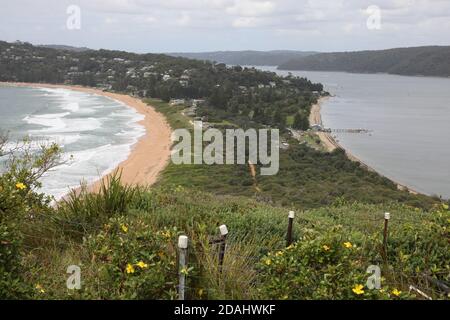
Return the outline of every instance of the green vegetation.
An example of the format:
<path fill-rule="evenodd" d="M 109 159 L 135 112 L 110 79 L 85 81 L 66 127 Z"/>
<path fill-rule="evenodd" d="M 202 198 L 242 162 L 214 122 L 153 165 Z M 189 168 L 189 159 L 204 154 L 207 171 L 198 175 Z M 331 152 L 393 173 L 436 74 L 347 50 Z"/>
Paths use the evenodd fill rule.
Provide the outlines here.
<path fill-rule="evenodd" d="M 368 299 L 409 299 L 422 298 L 416 292 L 408 293 L 409 284 L 417 286 L 434 298 L 446 298 L 439 290 L 423 289 L 424 274 L 438 281 L 449 281 L 449 251 L 447 239 L 450 214 L 447 206 L 437 207 L 428 213 L 400 205 L 366 205 L 341 201 L 329 207 L 299 212 L 293 228 L 294 244 L 285 249 L 286 209 L 267 205 L 240 197 L 220 197 L 179 187 L 171 189 L 159 188 L 148 190 L 144 188 L 120 186 L 119 176 L 112 176 L 99 194 L 80 193 L 72 196 L 56 208 L 28 209 L 22 219 L 28 223 L 17 224 L 14 233 L 24 239 L 13 260 L 20 266 L 22 273 L 2 274 L 1 298 L 69 299 L 176 299 L 177 277 L 177 235 L 184 234 L 189 236 L 190 244 L 187 274 L 187 294 L 189 299 Z M 218 271 L 217 246 L 209 242 L 217 236 L 219 224 L 226 224 L 230 232 L 222 273 Z M 80 265 L 83 285 L 80 290 L 69 290 L 65 287 L 67 276 L 65 272 L 69 265 Z M 370 290 L 364 286 L 368 276 L 366 269 L 371 265 L 379 265 L 383 273 L 381 290 Z M 390 210 L 392 215 L 386 255 L 382 243 L 383 210 Z M 24 189 L 19 199 L 29 198 L 33 193 Z M 13 244 L 2 242 L 2 248 L 10 249 Z"/>
<path fill-rule="evenodd" d="M 363 168 L 357 163 L 349 160 L 343 151 L 338 150 L 332 153 L 328 153 L 309 147 L 316 142 L 308 133 L 305 139 L 309 144 L 301 144 L 296 140 L 286 135 L 286 139 L 290 146 L 288 150 L 280 150 L 280 170 L 278 174 L 273 176 L 257 176 L 257 189 L 254 180 L 247 165 L 175 165 L 171 163 L 163 173 L 160 185 L 171 187 L 181 186 L 222 195 L 237 195 L 251 197 L 270 204 L 289 206 L 305 209 L 326 206 L 332 204 L 337 198 L 343 198 L 349 201 L 360 201 L 366 203 L 377 203 L 400 202 L 415 207 L 426 209 L 430 208 L 439 201 L 426 196 L 411 194 L 405 191 L 400 191 L 394 183 L 374 172 L 370 172 Z M 181 115 L 182 107 L 173 107 L 155 99 L 151 99 L 146 101 L 166 116 L 174 129 L 191 127 L 188 118 Z"/>
<path fill-rule="evenodd" d="M 177 237 L 186 233 L 190 242 L 188 268 L 181 270 L 187 277 L 187 298 L 192 299 L 420 299 L 425 297 L 408 288 L 412 284 L 430 297 L 442 299 L 448 298 L 433 282 L 449 282 L 449 206 L 439 200 L 398 190 L 392 182 L 351 162 L 342 151 L 327 153 L 318 147 L 311 132 L 303 134 L 301 143 L 292 137 L 288 127 L 305 128 L 311 105 L 320 96 L 321 86 L 300 78 L 281 78 L 271 73 L 156 55 L 140 55 L 102 50 L 79 52 L 60 51 L 23 44 L 13 45 L 0 42 L 0 48 L 10 48 L 0 56 L 7 61 L 12 51 L 23 58 L 0 66 L 0 80 L 39 81 L 104 86 L 110 83 L 111 89 L 148 98 L 147 102 L 164 114 L 173 128 L 191 128 L 191 120 L 199 118 L 223 130 L 228 127 L 280 128 L 284 147 L 280 152 L 280 173 L 274 176 L 253 176 L 247 165 L 169 165 L 153 189 L 121 185 L 119 172 L 110 176 L 97 193 L 89 193 L 84 185 L 56 205 L 51 205 L 51 199 L 39 193 L 39 178 L 59 162 L 60 149 L 55 145 L 44 146 L 37 152 L 31 152 L 26 141 L 16 149 L 4 155 L 6 165 L 0 178 L 0 298 L 65 299 L 176 299 L 178 286 Z M 225 223 L 230 231 L 222 273 L 218 266 L 217 227 Z M 381 290 L 370 290 L 366 287 L 367 269 L 371 265 L 380 266 L 383 276 Z M 67 269 L 71 264 L 81 267 L 81 290 L 66 289 Z M 286 249 L 287 210 L 298 212 L 293 226 L 294 244 Z M 191 118 L 185 115 L 194 108 L 194 104 L 171 105 L 167 103 L 171 98 L 200 99 Z M 383 245 L 383 214 L 387 211 L 391 212 L 387 247 Z M 6 142 L 0 138 L 0 153 Z M 189 81 L 185 87 L 179 81 Z M 261 164 L 255 164 L 258 173 Z"/>
<path fill-rule="evenodd" d="M 304 78 L 292 77 L 282 78 L 271 72 L 263 72 L 252 68 L 228 67 L 224 64 L 218 64 L 154 54 L 141 55 L 132 53 L 105 50 L 73 51 L 39 47 L 24 43 L 12 44 L 0 41 L 0 81 L 59 83 L 96 87 L 142 97 L 159 98 L 168 103 L 171 99 L 182 99 L 189 103 L 194 99 L 202 100 L 196 115 L 210 122 L 221 122 L 228 119 L 240 127 L 254 127 L 261 124 L 275 126 L 283 130 L 286 126 L 286 117 L 291 116 L 301 117 L 302 129 L 309 127 L 308 117 L 310 105 L 316 102 L 323 89 L 322 84 L 315 84 Z"/>
<path fill-rule="evenodd" d="M 347 52 L 335 53 L 321 53 L 293 59 L 285 63 L 279 64 L 279 69 L 284 70 L 301 70 L 324 71 L 340 71 L 360 73 L 386 73 L 404 75 L 413 75 L 450 77 L 450 47 L 438 46 L 424 47 L 402 48 L 374 51 Z"/>

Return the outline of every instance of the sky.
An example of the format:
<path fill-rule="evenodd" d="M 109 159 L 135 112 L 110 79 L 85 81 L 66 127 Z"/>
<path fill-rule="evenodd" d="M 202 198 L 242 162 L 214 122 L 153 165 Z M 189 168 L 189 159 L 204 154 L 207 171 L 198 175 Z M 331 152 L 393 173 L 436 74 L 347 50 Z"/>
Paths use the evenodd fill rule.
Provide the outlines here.
<path fill-rule="evenodd" d="M 26 41 L 35 44 L 61 44 L 86 47 L 123 50 L 142 53 L 147 52 L 194 52 L 228 50 L 293 50 L 333 52 L 429 45 L 450 45 L 450 0 L 216 0 L 13 0 L 0 0 L 0 41 Z"/>

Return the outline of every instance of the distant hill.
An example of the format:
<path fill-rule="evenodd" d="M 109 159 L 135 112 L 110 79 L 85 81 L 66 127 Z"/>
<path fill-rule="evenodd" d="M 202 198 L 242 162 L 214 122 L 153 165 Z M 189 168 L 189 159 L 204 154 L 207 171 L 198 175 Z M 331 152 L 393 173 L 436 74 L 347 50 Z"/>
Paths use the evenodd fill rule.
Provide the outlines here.
<path fill-rule="evenodd" d="M 182 57 L 200 60 L 205 60 L 228 64 L 231 65 L 244 65 L 267 66 L 277 66 L 293 59 L 307 56 L 316 53 L 314 52 L 291 51 L 287 50 L 279 50 L 275 51 L 223 51 L 211 52 L 189 53 L 168 53 L 169 56 Z"/>
<path fill-rule="evenodd" d="M 414 75 L 433 76 L 450 77 L 450 46 L 430 46 L 424 47 L 401 48 L 375 51 L 346 52 L 332 53 L 322 53 L 293 59 L 278 66 L 280 70 L 332 71 L 340 71 L 360 73 L 386 73 L 404 75 Z"/>
<path fill-rule="evenodd" d="M 41 47 L 42 47 L 59 50 L 63 50 L 75 52 L 83 52 L 91 50 L 91 49 L 84 47 L 77 47 L 62 45 L 41 45 Z"/>

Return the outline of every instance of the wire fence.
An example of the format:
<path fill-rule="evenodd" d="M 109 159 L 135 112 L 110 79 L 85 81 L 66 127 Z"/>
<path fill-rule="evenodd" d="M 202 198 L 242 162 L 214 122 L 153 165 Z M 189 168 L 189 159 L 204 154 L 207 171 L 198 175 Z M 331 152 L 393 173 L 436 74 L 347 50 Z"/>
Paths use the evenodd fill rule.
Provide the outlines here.
<path fill-rule="evenodd" d="M 173 278 L 179 299 L 206 298 L 212 296 L 220 298 L 249 298 L 241 295 L 243 288 L 257 288 L 261 283 L 258 275 L 268 253 L 284 252 L 293 242 L 295 229 L 292 225 L 294 217 L 290 211 L 286 225 L 285 246 L 275 246 L 260 248 L 255 252 L 251 251 L 247 252 L 243 246 L 235 243 L 228 236 L 228 229 L 224 224 L 219 228 L 220 232 L 217 237 L 211 237 L 207 245 L 203 248 L 195 248 L 196 252 L 191 247 L 182 248 L 178 246 L 177 258 L 178 262 L 177 271 L 167 271 L 168 275 Z M 386 277 L 385 284 L 400 284 L 423 299 L 430 299 L 448 297 L 450 293 L 449 285 L 445 282 L 450 278 L 449 271 L 408 272 L 392 269 L 385 260 L 389 252 L 384 251 L 380 261 L 385 269 L 382 276 Z M 79 238 L 83 238 L 89 233 L 86 224 L 47 213 L 40 213 L 27 218 L 32 222 L 46 220 L 53 223 L 49 224 L 39 224 L 39 233 L 31 226 L 25 229 L 23 236 L 30 241 L 24 244 L 24 248 L 31 251 L 41 249 L 32 243 L 51 243 L 59 248 L 68 246 L 67 239 L 53 236 L 61 233 L 68 232 Z M 380 222 L 380 229 L 384 225 L 382 250 L 386 250 L 388 238 L 388 229 L 389 223 L 402 223 L 409 222 L 418 224 L 417 218 L 410 218 L 391 216 L 385 214 L 370 218 L 364 217 L 365 221 Z M 188 268 L 193 268 L 194 272 L 186 272 Z M 360 259 L 365 258 L 362 250 Z M 281 279 L 284 274 L 280 274 Z"/>
<path fill-rule="evenodd" d="M 436 278 L 439 277 L 449 279 L 450 275 L 449 271 L 407 272 L 400 270 L 396 270 L 387 264 L 387 246 L 388 226 L 391 219 L 390 214 L 387 213 L 382 216 L 371 219 L 369 221 L 384 222 L 382 255 L 384 267 L 386 267 L 384 279 L 384 285 L 396 285 L 401 284 L 401 287 L 406 288 L 420 298 L 430 300 L 434 298 L 446 298 L 450 297 L 450 288 L 448 284 Z M 226 244 L 226 235 L 222 234 L 220 238 L 210 242 L 211 245 L 216 246 L 222 245 L 226 249 L 226 253 L 219 253 L 219 257 L 213 261 L 217 264 L 217 268 L 212 272 L 219 279 L 224 272 L 234 274 L 248 274 L 250 268 L 255 270 L 255 275 L 257 272 L 255 266 L 263 263 L 263 258 L 268 256 L 263 254 L 257 255 L 249 255 L 237 253 L 231 249 L 233 248 Z M 198 292 L 211 292 L 225 295 L 226 289 L 220 290 L 216 287 L 212 288 L 208 287 L 206 288 L 187 285 L 181 286 L 177 285 L 178 292 L 183 292 L 182 296 L 179 295 L 180 300 L 186 299 L 186 294 L 194 292 L 198 297 Z M 288 224 L 286 238 L 286 247 L 278 248 L 270 248 L 270 252 L 274 253 L 279 252 L 283 253 L 292 243 L 292 234 L 293 230 L 292 225 L 293 216 L 291 211 L 288 220 Z M 255 286 L 259 284 L 257 277 L 244 281 L 226 277 L 227 285 L 235 285 L 248 287 Z M 186 275 L 179 271 L 178 276 L 184 279 L 179 283 L 186 283 L 186 279 L 193 282 L 204 277 Z M 417 219 L 395 218 L 392 222 L 412 222 L 417 223 Z M 189 266 L 196 268 L 201 268 L 205 265 L 194 263 L 185 265 L 179 265 L 180 270 Z M 229 265 L 223 261 L 237 261 L 235 260 L 245 261 L 244 265 Z M 212 254 L 218 254 L 219 250 L 212 250 Z M 362 258 L 365 253 L 361 253 Z M 309 288 L 309 290 L 314 290 L 314 288 Z"/>

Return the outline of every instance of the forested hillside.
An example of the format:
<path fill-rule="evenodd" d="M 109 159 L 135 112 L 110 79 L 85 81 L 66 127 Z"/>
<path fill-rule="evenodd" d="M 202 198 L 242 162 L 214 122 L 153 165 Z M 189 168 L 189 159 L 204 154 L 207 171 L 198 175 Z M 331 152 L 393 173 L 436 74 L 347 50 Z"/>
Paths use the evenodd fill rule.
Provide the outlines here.
<path fill-rule="evenodd" d="M 229 116 L 239 116 L 241 123 L 258 121 L 267 124 L 272 124 L 284 128 L 288 117 L 300 117 L 302 129 L 308 129 L 309 106 L 317 100 L 317 93 L 322 93 L 323 85 L 312 83 L 306 79 L 293 77 L 285 78 L 278 77 L 275 73 L 258 71 L 252 68 L 243 68 L 238 66 L 231 68 L 225 65 L 155 54 L 138 54 L 106 50 L 74 52 L 73 50 L 58 50 L 50 48 L 38 47 L 25 43 L 13 43 L 0 42 L 0 81 L 59 83 L 95 87 L 102 89 L 128 93 L 141 97 L 153 97 L 168 102 L 172 99 L 193 99 L 206 100 L 205 106 L 216 109 L 218 118 Z"/>
<path fill-rule="evenodd" d="M 322 53 L 294 59 L 280 65 L 279 70 L 297 70 L 320 71 L 340 71 L 360 73 L 385 73 L 414 76 L 418 75 L 427 76 L 431 76 L 450 77 L 450 46 L 432 46 L 428 47 L 403 48 L 375 51 L 345 52 L 329 53 Z"/>
<path fill-rule="evenodd" d="M 314 54 L 314 52 L 302 51 L 276 50 L 278 51 L 253 51 L 249 50 L 247 51 L 222 51 L 210 52 L 188 53 L 168 53 L 173 56 L 201 60 L 213 61 L 230 65 L 243 65 L 266 66 L 277 66 L 293 59 Z"/>

